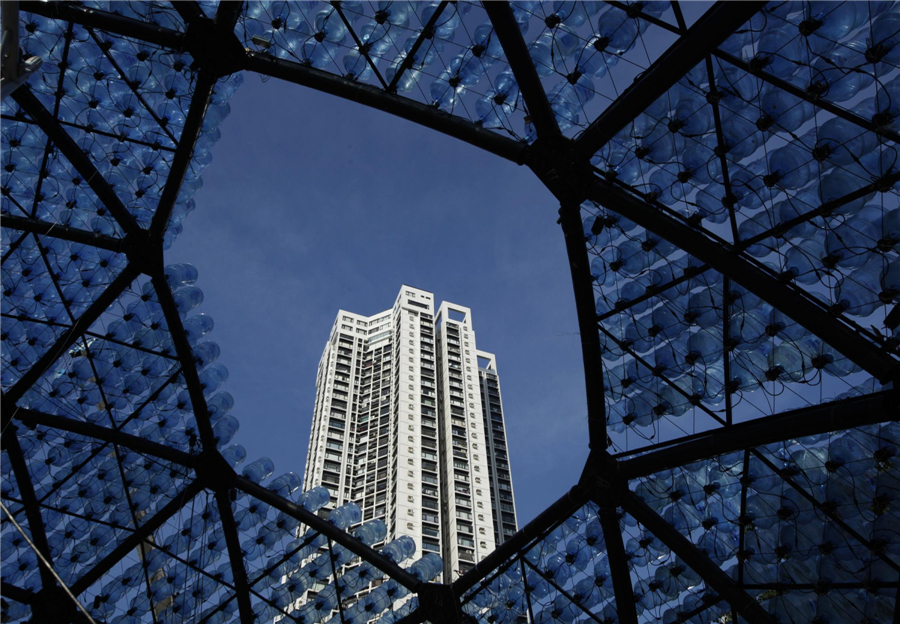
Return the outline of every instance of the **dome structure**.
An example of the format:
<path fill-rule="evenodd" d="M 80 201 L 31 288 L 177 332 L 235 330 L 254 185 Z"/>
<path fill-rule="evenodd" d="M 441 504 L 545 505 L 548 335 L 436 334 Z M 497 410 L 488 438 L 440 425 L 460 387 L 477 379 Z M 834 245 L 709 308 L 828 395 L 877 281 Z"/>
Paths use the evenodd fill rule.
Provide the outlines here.
<path fill-rule="evenodd" d="M 105 2 L 5 2 L 2 146 L 2 617 L 4 622 L 198 623 L 291 621 L 306 624 L 509 622 L 686 623 L 895 623 L 900 571 L 900 431 L 896 382 L 900 373 L 900 70 L 900 5 L 890 2 L 720 2 L 697 8 L 666 2 Z M 441 562 L 414 552 L 403 538 L 382 546 L 386 529 L 379 520 L 362 524 L 353 504 L 319 515 L 328 492 L 299 492 L 300 480 L 231 443 L 238 428 L 216 346 L 192 265 L 167 265 L 165 251 L 186 225 L 233 94 L 248 72 L 284 80 L 407 119 L 529 168 L 554 195 L 568 255 L 583 351 L 590 457 L 578 484 L 473 569 L 448 584 L 435 583 Z M 297 603 L 316 582 L 325 586 L 312 600 Z"/>

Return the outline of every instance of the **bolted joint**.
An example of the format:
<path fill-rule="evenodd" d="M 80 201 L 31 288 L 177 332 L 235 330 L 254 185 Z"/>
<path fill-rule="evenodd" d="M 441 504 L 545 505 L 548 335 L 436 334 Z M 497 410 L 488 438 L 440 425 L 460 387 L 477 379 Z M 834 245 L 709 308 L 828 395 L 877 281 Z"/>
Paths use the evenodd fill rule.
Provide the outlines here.
<path fill-rule="evenodd" d="M 222 30 L 213 19 L 199 17 L 190 21 L 185 34 L 184 47 L 195 60 L 191 67 L 196 70 L 203 68 L 212 69 L 217 78 L 229 75 L 241 70 L 245 53 L 244 48 L 234 33 Z"/>
<path fill-rule="evenodd" d="M 61 623 L 80 624 L 87 621 L 74 602 L 61 586 L 57 586 L 42 588 L 34 597 L 31 607 L 34 622 Z"/>
<path fill-rule="evenodd" d="M 619 474 L 618 463 L 607 451 L 592 451 L 580 478 L 578 486 L 584 489 L 589 499 L 599 504 L 614 507 L 619 507 L 627 489 L 627 481 Z"/>
<path fill-rule="evenodd" d="M 226 491 L 232 487 L 238 475 L 233 468 L 217 450 L 208 450 L 201 453 L 198 458 L 195 466 L 195 470 L 198 480 L 207 488 L 215 492 Z"/>
<path fill-rule="evenodd" d="M 475 620 L 469 615 L 462 612 L 460 602 L 452 586 L 438 583 L 427 583 L 422 586 L 418 592 L 419 609 L 424 616 L 425 620 L 435 624 L 475 624 Z"/>
<path fill-rule="evenodd" d="M 162 236 L 155 236 L 145 229 L 139 228 L 128 233 L 125 238 L 124 245 L 129 262 L 143 274 L 151 277 L 162 274 L 164 270 L 163 241 Z"/>
<path fill-rule="evenodd" d="M 578 156 L 575 141 L 559 135 L 539 137 L 526 150 L 525 163 L 563 205 L 573 205 L 578 206 L 588 198 L 595 177 L 591 168 L 589 159 Z"/>

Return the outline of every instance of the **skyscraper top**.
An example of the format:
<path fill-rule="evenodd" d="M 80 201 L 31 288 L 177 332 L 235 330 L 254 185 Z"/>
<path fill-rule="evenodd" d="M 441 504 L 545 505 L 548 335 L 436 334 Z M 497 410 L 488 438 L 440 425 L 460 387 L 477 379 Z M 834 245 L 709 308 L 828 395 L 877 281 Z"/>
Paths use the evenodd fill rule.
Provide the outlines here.
<path fill-rule="evenodd" d="M 363 520 L 383 517 L 388 527 L 388 539 L 402 535 L 413 537 L 419 550 L 439 553 L 444 561 L 444 578 L 449 581 L 485 557 L 503 539 L 516 531 L 515 513 L 495 357 L 476 348 L 471 308 L 443 301 L 435 314 L 434 293 L 403 284 L 391 309 L 367 316 L 340 309 L 319 363 L 316 400 L 304 486 L 324 485 L 330 490 L 332 506 L 354 501 L 363 508 Z M 491 361 L 490 371 L 479 369 L 479 357 Z"/>

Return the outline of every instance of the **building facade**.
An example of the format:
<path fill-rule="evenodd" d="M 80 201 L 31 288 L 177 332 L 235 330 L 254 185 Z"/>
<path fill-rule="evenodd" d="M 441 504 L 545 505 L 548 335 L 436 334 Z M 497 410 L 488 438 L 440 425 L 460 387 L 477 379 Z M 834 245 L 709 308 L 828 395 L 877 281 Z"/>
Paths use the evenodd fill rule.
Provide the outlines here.
<path fill-rule="evenodd" d="M 443 582 L 451 581 L 479 561 L 516 530 L 514 503 L 495 356 L 477 349 L 469 308 L 444 302 L 436 312 L 433 293 L 403 285 L 392 308 L 371 317 L 340 310 L 319 363 L 315 407 L 304 480 L 304 490 L 321 484 L 331 491 L 331 508 L 353 501 L 362 507 L 364 521 L 382 517 L 388 528 L 387 541 L 406 534 L 414 539 L 419 553 L 436 552 L 444 561 Z"/>

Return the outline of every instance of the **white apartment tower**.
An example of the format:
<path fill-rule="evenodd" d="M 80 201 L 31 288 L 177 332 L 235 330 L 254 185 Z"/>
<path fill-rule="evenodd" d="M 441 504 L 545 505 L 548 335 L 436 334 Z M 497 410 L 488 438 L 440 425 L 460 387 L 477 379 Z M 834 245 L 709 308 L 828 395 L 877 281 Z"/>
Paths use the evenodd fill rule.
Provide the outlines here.
<path fill-rule="evenodd" d="M 330 508 L 354 501 L 363 509 L 363 520 L 382 517 L 388 528 L 387 541 L 406 534 L 415 540 L 418 553 L 435 552 L 444 558 L 443 582 L 449 582 L 474 565 L 517 530 L 495 356 L 477 350 L 470 309 L 444 302 L 436 313 L 433 294 L 418 288 L 403 286 L 392 308 L 371 317 L 339 310 L 318 367 L 316 400 L 303 488 L 325 485 L 331 492 Z"/>

